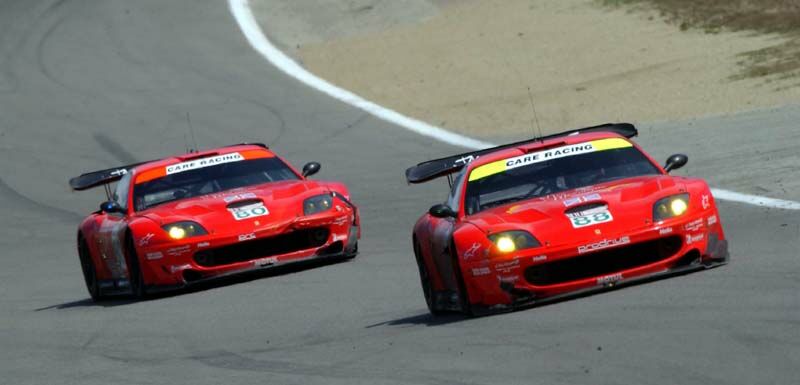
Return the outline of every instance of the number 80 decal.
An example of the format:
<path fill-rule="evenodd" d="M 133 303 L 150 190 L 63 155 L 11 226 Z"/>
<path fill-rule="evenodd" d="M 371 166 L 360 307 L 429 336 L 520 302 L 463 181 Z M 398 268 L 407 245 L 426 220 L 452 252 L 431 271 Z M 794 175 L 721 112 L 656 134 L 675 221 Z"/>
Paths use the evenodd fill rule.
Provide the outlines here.
<path fill-rule="evenodd" d="M 270 214 L 265 206 L 261 203 L 258 203 L 250 205 L 229 209 L 235 220 L 242 220 L 262 216 Z"/>

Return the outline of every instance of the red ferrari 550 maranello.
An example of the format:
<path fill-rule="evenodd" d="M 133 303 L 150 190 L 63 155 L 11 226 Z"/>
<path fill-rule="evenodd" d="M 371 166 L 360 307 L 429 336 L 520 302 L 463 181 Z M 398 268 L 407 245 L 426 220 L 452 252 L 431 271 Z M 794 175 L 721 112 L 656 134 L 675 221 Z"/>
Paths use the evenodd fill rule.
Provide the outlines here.
<path fill-rule="evenodd" d="M 667 173 L 686 164 L 688 157 L 679 154 L 671 156 L 663 168 L 629 139 L 638 133 L 633 125 L 623 123 L 596 126 L 422 163 L 405 171 L 409 183 L 420 183 L 446 175 L 452 188 L 445 204 L 436 204 L 418 220 L 413 230 L 413 247 L 419 269 L 425 299 L 431 312 L 458 311 L 472 313 L 509 309 L 669 274 L 674 274 L 726 264 L 729 257 L 727 244 L 715 203 L 707 184 L 702 179 L 672 176 Z"/>
<path fill-rule="evenodd" d="M 307 178 L 320 170 L 320 163 L 308 162 L 300 173 L 262 144 L 241 144 L 88 173 L 70 180 L 70 186 L 76 191 L 104 185 L 108 200 L 80 224 L 77 236 L 79 257 L 88 290 L 94 300 L 110 294 L 129 293 L 139 298 L 151 291 L 178 287 L 212 278 L 319 258 L 351 258 L 356 255 L 360 231 L 358 210 L 351 202 L 348 190 L 342 183 L 313 181 Z M 115 181 L 115 190 L 109 185 Z"/>

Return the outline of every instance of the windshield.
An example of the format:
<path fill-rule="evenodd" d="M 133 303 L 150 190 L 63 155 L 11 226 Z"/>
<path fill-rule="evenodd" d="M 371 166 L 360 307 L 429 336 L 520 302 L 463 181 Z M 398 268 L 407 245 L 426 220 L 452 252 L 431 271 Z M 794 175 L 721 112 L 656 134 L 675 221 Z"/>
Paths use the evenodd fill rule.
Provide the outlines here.
<path fill-rule="evenodd" d="M 172 201 L 253 185 L 286 180 L 296 180 L 300 178 L 282 161 L 276 157 L 271 157 L 226 163 L 170 174 L 157 179 L 138 184 L 134 188 L 134 204 L 137 212 L 154 206 Z"/>
<path fill-rule="evenodd" d="M 513 202 L 547 195 L 619 179 L 645 175 L 661 174 L 658 168 L 643 154 L 628 141 L 617 138 L 609 138 L 573 145 L 564 146 L 481 165 L 471 171 L 465 198 L 465 208 L 467 216 L 486 209 Z"/>

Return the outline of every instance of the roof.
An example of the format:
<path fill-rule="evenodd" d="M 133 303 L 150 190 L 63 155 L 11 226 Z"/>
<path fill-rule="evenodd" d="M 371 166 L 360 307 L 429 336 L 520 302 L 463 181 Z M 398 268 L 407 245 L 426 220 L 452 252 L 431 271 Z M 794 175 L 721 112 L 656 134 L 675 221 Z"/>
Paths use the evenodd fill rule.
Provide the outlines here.
<path fill-rule="evenodd" d="M 406 178 L 409 183 L 421 183 L 460 171 L 467 165 L 480 159 L 481 164 L 495 160 L 541 149 L 561 143 L 575 143 L 585 141 L 593 138 L 610 137 L 621 137 L 630 138 L 638 135 L 638 130 L 630 123 L 610 123 L 601 125 L 566 131 L 560 133 L 499 146 L 460 154 L 434 160 L 423 162 L 406 170 Z"/>
<path fill-rule="evenodd" d="M 139 172 L 189 161 L 193 159 L 200 159 L 215 155 L 226 154 L 247 150 L 265 150 L 269 152 L 266 145 L 259 143 L 244 143 L 233 145 L 220 147 L 199 152 L 191 152 L 180 155 L 149 161 L 136 163 L 102 170 L 85 173 L 70 179 L 69 184 L 73 190 L 80 191 L 107 184 L 117 181 L 130 172 L 136 171 Z"/>

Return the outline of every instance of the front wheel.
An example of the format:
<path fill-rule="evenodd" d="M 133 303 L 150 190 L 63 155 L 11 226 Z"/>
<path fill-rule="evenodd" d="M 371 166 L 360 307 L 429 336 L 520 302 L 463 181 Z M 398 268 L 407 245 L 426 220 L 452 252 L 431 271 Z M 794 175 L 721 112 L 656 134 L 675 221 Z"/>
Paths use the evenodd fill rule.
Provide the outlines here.
<path fill-rule="evenodd" d="M 431 314 L 436 316 L 444 314 L 443 311 L 436 307 L 434 293 L 432 286 L 430 274 L 421 255 L 419 244 L 414 240 L 413 246 L 415 257 L 418 267 L 422 289 L 427 306 Z"/>
<path fill-rule="evenodd" d="M 457 250 L 454 243 L 451 246 L 451 254 L 454 277 L 458 287 L 458 296 L 459 298 L 461 311 L 465 314 L 470 316 L 474 315 L 469 297 L 460 266 Z"/>
<path fill-rule="evenodd" d="M 81 235 L 78 240 L 78 251 L 80 263 L 86 286 L 92 300 L 97 301 L 102 300 L 103 296 L 100 291 L 95 267 L 89 251 L 88 245 L 83 237 Z"/>
<path fill-rule="evenodd" d="M 139 259 L 134 246 L 132 237 L 129 236 L 126 245 L 126 252 L 125 254 L 128 266 L 129 278 L 129 282 L 132 296 L 137 299 L 144 299 L 147 295 L 147 291 L 140 265 Z"/>

